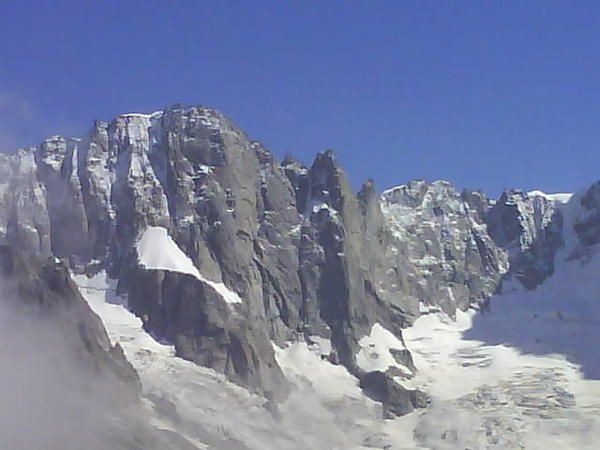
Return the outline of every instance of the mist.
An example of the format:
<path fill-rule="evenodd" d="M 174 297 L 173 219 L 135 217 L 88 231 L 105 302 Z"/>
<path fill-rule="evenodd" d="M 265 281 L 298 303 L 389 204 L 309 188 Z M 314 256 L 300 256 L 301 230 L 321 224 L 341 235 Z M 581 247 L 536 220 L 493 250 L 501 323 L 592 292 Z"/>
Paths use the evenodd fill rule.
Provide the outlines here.
<path fill-rule="evenodd" d="M 2 403 L 0 410 L 0 449 L 44 449 L 53 450 L 93 448 L 118 448 L 108 442 L 121 422 L 115 413 L 120 405 L 112 381 L 85 361 L 89 356 L 83 354 L 67 333 L 62 332 L 60 323 L 21 306 L 13 299 L 0 293 L 0 396 Z"/>

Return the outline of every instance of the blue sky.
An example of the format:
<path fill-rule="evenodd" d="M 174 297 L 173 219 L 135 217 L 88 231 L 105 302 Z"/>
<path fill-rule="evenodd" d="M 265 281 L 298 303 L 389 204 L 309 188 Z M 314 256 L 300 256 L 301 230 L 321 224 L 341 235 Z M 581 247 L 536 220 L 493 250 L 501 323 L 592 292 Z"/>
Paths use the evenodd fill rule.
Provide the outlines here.
<path fill-rule="evenodd" d="M 508 187 L 561 191 L 579 189 L 600 176 L 600 2 L 513 1 L 151 1 L 7 1 L 0 2 L 0 147 L 5 149 L 39 142 L 46 134 L 84 135 L 95 118 L 106 120 L 121 112 L 153 111 L 174 103 L 201 104 L 216 107 L 281 157 L 288 152 L 309 163 L 317 151 L 335 148 L 355 187 L 371 176 L 381 189 L 417 178 L 449 180 L 460 187 L 480 188 L 493 195 Z"/>

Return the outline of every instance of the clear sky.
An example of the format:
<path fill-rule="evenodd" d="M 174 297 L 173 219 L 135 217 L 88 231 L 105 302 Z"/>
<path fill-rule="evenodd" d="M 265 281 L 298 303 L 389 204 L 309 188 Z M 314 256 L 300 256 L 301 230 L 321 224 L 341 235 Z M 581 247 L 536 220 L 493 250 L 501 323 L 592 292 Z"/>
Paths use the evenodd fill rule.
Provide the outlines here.
<path fill-rule="evenodd" d="M 600 2 L 570 1 L 286 1 L 151 1 L 44 1 L 4 0 L 0 2 L 0 149 L 38 143 L 44 136 L 57 133 L 84 135 L 95 118 L 108 120 L 118 113 L 153 111 L 174 103 L 199 104 L 220 108 L 253 138 L 263 142 L 280 157 L 290 152 L 309 164 L 317 151 L 334 147 L 356 188 L 370 176 L 381 189 L 417 178 L 447 179 L 461 187 L 480 188 L 495 196 L 505 187 L 538 188 L 552 192 L 577 189 L 600 177 Z"/>

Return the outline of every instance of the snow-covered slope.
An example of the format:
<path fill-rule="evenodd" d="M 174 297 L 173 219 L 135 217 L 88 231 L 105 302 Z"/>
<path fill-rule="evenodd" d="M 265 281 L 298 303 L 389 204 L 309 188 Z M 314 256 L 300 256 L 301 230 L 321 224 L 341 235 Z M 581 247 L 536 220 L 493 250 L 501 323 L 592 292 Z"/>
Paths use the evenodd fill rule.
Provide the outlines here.
<path fill-rule="evenodd" d="M 74 275 L 75 280 L 92 308 L 102 319 L 112 341 L 120 343 L 128 359 L 139 373 L 144 395 L 150 408 L 154 408 L 156 427 L 176 432 L 200 448 L 231 449 L 287 449 L 291 450 L 320 449 L 404 448 L 404 444 L 412 441 L 411 419 L 402 422 L 381 420 L 381 405 L 367 398 L 358 386 L 358 380 L 341 366 L 332 364 L 321 358 L 321 351 L 317 345 L 309 346 L 303 342 L 292 343 L 284 348 L 276 347 L 276 356 L 293 387 L 290 397 L 274 411 L 264 399 L 226 380 L 224 376 L 177 357 L 172 346 L 158 342 L 143 329 L 142 321 L 127 310 L 125 299 L 116 295 L 116 283 L 102 272 L 91 278 L 84 275 Z"/>
<path fill-rule="evenodd" d="M 419 384 L 432 395 L 432 406 L 423 413 L 416 413 L 415 440 L 426 448 L 447 449 L 468 448 L 525 449 L 595 449 L 600 435 L 600 380 L 586 378 L 581 365 L 571 362 L 561 353 L 527 354 L 508 342 L 490 342 L 470 337 L 473 329 L 480 327 L 490 330 L 509 327 L 513 316 L 502 309 L 494 309 L 482 318 L 474 313 L 457 313 L 457 321 L 453 322 L 439 314 L 422 317 L 404 334 L 407 345 L 411 350 L 419 373 L 412 382 Z M 520 334 L 522 341 L 535 341 L 537 328 L 511 329 Z M 596 343 L 600 336 L 596 330 L 595 335 Z"/>
<path fill-rule="evenodd" d="M 554 274 L 536 289 L 529 292 L 513 279 L 503 283 L 501 294 L 491 298 L 492 314 L 478 317 L 467 337 L 493 343 L 504 342 L 527 353 L 540 354 L 560 353 L 566 356 L 572 361 L 580 365 L 585 377 L 600 379 L 600 360 L 597 356 L 596 348 L 600 338 L 600 284 L 597 279 L 600 272 L 600 247 L 582 247 L 573 229 L 582 213 L 577 196 L 554 198 L 564 220 L 564 247 L 556 254 Z"/>
<path fill-rule="evenodd" d="M 458 312 L 456 322 L 439 313 L 422 317 L 403 334 L 406 344 L 411 351 L 418 371 L 412 382 L 422 387 L 432 395 L 432 407 L 420 415 L 414 436 L 419 443 L 432 448 L 460 448 L 595 449 L 600 435 L 600 361 L 597 350 L 600 339 L 600 282 L 600 256 L 594 248 L 588 249 L 587 258 L 573 258 L 579 244 L 572 228 L 580 213 L 576 198 L 570 195 L 546 196 L 555 202 L 563 213 L 565 229 L 565 247 L 557 254 L 554 274 L 535 290 L 528 290 L 515 280 L 504 282 L 501 293 L 491 298 L 490 308 L 480 312 Z"/>

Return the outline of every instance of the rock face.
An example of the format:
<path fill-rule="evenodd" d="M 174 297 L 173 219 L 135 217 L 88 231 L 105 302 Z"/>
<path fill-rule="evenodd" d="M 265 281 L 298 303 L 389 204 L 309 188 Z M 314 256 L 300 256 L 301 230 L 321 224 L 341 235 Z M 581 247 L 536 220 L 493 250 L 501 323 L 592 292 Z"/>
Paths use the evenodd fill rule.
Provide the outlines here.
<path fill-rule="evenodd" d="M 208 284 L 201 282 L 190 275 L 169 271 L 139 269 L 135 275 L 135 288 L 129 288 L 129 305 L 131 309 L 145 319 L 145 326 L 157 336 L 174 343 L 178 355 L 200 365 L 213 368 L 226 375 L 233 381 L 256 389 L 270 399 L 277 401 L 284 399 L 286 391 L 285 379 L 275 360 L 268 336 L 264 329 L 252 327 L 243 314 L 224 302 L 220 294 Z"/>
<path fill-rule="evenodd" d="M 59 330 L 64 339 L 65 346 L 69 352 L 80 356 L 83 366 L 100 376 L 108 376 L 121 386 L 121 392 L 131 399 L 138 395 L 140 386 L 136 372 L 126 359 L 119 345 L 112 346 L 100 318 L 94 314 L 72 280 L 66 267 L 61 262 L 55 262 L 52 258 L 44 259 L 33 257 L 25 257 L 9 245 L 0 245 L 0 281 L 2 288 L 2 302 L 19 313 L 45 321 L 54 329 Z"/>
<path fill-rule="evenodd" d="M 251 140 L 220 112 L 204 107 L 175 106 L 153 114 L 123 114 L 109 123 L 97 121 L 85 139 L 50 138 L 35 148 L 20 150 L 13 156 L 0 156 L 0 238 L 32 254 L 68 258 L 72 267 L 104 268 L 119 281 L 120 292 L 128 295 L 129 305 L 154 335 L 172 342 L 180 356 L 228 375 L 231 380 L 261 392 L 276 401 L 285 397 L 286 381 L 274 357 L 272 343 L 282 346 L 289 340 L 319 338 L 332 340 L 331 360 L 344 366 L 362 380 L 375 380 L 374 396 L 396 406 L 387 409 L 397 415 L 425 403 L 418 392 L 403 391 L 398 381 L 415 373 L 409 351 L 402 346 L 402 330 L 425 312 L 441 310 L 452 316 L 457 308 L 480 307 L 499 287 L 503 276 L 513 274 L 531 290 L 552 273 L 554 256 L 563 243 L 562 214 L 549 199 L 516 191 L 505 192 L 496 203 L 477 191 L 458 192 L 449 183 L 416 181 L 385 191 L 381 198 L 371 180 L 356 195 L 331 150 L 318 154 L 310 168 L 288 157 L 280 165 L 260 143 Z M 142 265 L 135 245 L 148 227 L 163 227 L 200 276 L 193 276 L 160 265 L 151 269 Z M 392 361 L 375 375 L 372 367 L 357 360 L 363 338 L 372 334 L 377 325 L 393 335 L 396 346 L 372 357 L 381 361 L 390 353 Z M 593 186 L 583 200 L 589 220 L 580 222 L 576 231 L 586 243 L 598 242 L 598 188 Z M 232 305 L 223 289 L 242 300 Z"/>
<path fill-rule="evenodd" d="M 387 419 L 395 416 L 402 415 L 412 412 L 415 408 L 426 408 L 431 400 L 423 393 L 417 390 L 410 390 L 406 389 L 399 384 L 393 381 L 391 377 L 380 371 L 372 371 L 363 376 L 360 382 L 362 390 L 376 400 L 382 402 L 384 409 L 384 415 Z"/>
<path fill-rule="evenodd" d="M 2 210 L 7 213 L 2 219 L 2 226 L 4 237 L 28 254 L 47 256 L 51 255 L 51 247 L 50 224 L 47 205 L 47 193 L 44 185 L 38 181 L 34 150 L 19 150 L 13 157 L 5 157 L 0 160 L 3 186 Z"/>
<path fill-rule="evenodd" d="M 37 153 L 38 179 L 46 188 L 47 207 L 50 224 L 50 240 L 53 254 L 59 257 L 68 257 L 76 255 L 84 259 L 89 258 L 90 250 L 87 238 L 88 222 L 83 199 L 82 189 L 78 172 L 79 158 L 78 140 L 67 141 L 60 137 L 55 137 L 45 141 L 41 144 Z"/>
<path fill-rule="evenodd" d="M 554 206 L 553 202 L 541 195 L 528 195 L 520 191 L 510 191 L 504 193 L 490 210 L 487 219 L 490 235 L 499 246 L 507 250 L 509 256 L 511 271 L 527 289 L 535 288 L 554 272 L 554 257 L 556 253 L 564 244 L 562 235 L 563 219 L 561 212 Z"/>
<path fill-rule="evenodd" d="M 451 315 L 459 308 L 464 309 L 482 302 L 494 293 L 502 275 L 508 270 L 508 261 L 505 253 L 491 238 L 486 221 L 490 208 L 489 202 L 481 192 L 475 191 L 458 192 L 446 181 L 437 181 L 431 184 L 420 180 L 384 192 L 382 204 L 394 238 L 391 249 L 400 258 L 406 258 L 411 267 L 410 276 L 404 284 L 403 290 L 426 308 L 438 308 Z"/>
<path fill-rule="evenodd" d="M 587 246 L 592 246 L 600 243 L 600 180 L 591 186 L 584 194 L 579 201 L 583 211 L 583 213 L 574 227 L 577 234 L 581 242 Z"/>
<path fill-rule="evenodd" d="M 364 245 L 366 234 L 362 231 L 367 225 L 367 219 L 362 213 L 358 200 L 351 190 L 345 175 L 338 165 L 332 152 L 328 151 L 317 156 L 309 172 L 309 181 L 304 187 L 308 192 L 297 191 L 297 197 L 306 198 L 306 204 L 299 207 L 303 220 L 300 230 L 299 254 L 300 260 L 300 279 L 304 294 L 302 307 L 300 311 L 302 325 L 306 332 L 331 338 L 341 362 L 348 367 L 352 367 L 358 337 L 367 333 L 377 318 L 377 298 L 373 289 L 373 278 L 368 265 L 373 260 L 366 254 L 371 250 Z M 300 168 L 299 177 L 306 169 Z M 291 171 L 289 164 L 286 173 Z"/>

